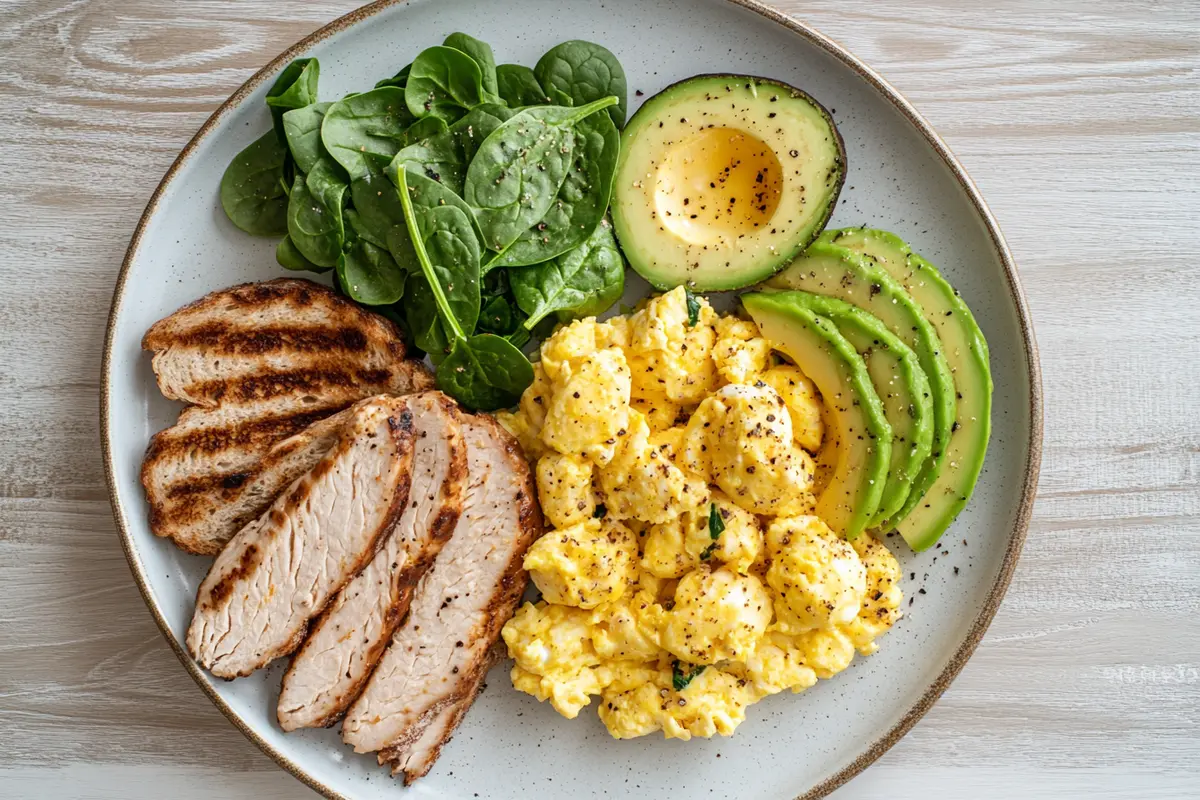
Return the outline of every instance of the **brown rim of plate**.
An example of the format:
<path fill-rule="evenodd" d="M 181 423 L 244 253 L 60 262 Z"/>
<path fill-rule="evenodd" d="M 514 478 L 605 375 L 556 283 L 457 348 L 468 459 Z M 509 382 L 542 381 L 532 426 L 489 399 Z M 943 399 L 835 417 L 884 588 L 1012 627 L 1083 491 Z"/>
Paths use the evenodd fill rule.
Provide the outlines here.
<path fill-rule="evenodd" d="M 1017 519 L 998 575 L 979 614 L 966 637 L 938 677 L 898 723 L 872 743 L 862 754 L 829 778 L 799 796 L 796 800 L 813 800 L 824 797 L 866 768 L 902 738 L 941 696 L 972 655 L 994 617 L 1007 590 L 1027 534 L 1040 469 L 1043 426 L 1040 364 L 1031 319 L 1012 255 L 991 212 L 971 178 L 942 139 L 906 98 L 874 71 L 838 43 L 810 27 L 755 0 L 723 0 L 752 11 L 792 31 L 839 60 L 874 87 L 919 131 L 955 176 L 983 221 L 1005 271 L 1011 298 L 1018 313 L 1029 371 L 1031 440 Z M 269 757 L 303 783 L 331 800 L 350 800 L 323 784 L 260 736 L 220 697 L 209 677 L 197 665 L 174 636 L 149 587 L 145 571 L 129 533 L 124 511 L 118 502 L 108 420 L 110 383 L 115 321 L 121 307 L 127 276 L 145 229 L 169 183 L 199 143 L 221 119 L 267 79 L 313 45 L 385 9 L 409 0 L 378 0 L 336 19 L 287 49 L 252 76 L 215 110 L 176 158 L 153 193 L 134 232 L 118 276 L 107 325 L 102 362 L 100 409 L 103 459 L 110 502 L 124 550 L 139 589 L 160 630 L 190 675 L 228 719 Z"/>

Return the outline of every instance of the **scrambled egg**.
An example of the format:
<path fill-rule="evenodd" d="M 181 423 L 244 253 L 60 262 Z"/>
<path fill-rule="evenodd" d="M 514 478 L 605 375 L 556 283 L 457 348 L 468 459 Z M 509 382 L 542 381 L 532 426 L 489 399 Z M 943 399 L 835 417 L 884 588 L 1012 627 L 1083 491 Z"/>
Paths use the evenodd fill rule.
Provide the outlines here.
<path fill-rule="evenodd" d="M 729 735 L 745 719 L 746 707 L 774 693 L 802 691 L 844 670 L 855 656 L 875 653 L 878 638 L 901 616 L 900 567 L 885 545 L 868 535 L 842 541 L 813 512 L 814 458 L 825 440 L 820 396 L 800 367 L 780 362 L 751 321 L 718 315 L 704 300 L 691 300 L 681 287 L 649 301 L 633 314 L 599 322 L 591 318 L 565 325 L 543 344 L 534 379 L 515 412 L 497 415 L 535 463 L 539 497 L 549 529 L 529 550 L 523 563 L 543 597 L 522 607 L 503 629 L 515 686 L 572 719 L 596 697 L 600 719 L 616 739 L 662 732 L 668 739 Z"/>

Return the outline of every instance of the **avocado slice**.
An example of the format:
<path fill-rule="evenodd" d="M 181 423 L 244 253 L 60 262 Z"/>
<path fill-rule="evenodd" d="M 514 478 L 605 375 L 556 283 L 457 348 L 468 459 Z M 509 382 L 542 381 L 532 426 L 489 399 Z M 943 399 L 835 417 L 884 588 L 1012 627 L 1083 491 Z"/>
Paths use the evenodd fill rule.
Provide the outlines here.
<path fill-rule="evenodd" d="M 744 75 L 700 75 L 675 84 L 647 100 L 627 124 L 623 132 L 611 211 L 617 237 L 631 266 L 655 287 L 666 290 L 683 284 L 696 291 L 736 289 L 755 283 L 780 270 L 818 236 L 830 217 L 845 177 L 845 147 L 828 111 L 803 91 L 776 81 Z"/>
<path fill-rule="evenodd" d="M 863 360 L 892 431 L 892 444 L 887 479 L 878 509 L 868 525 L 871 529 L 877 527 L 899 512 L 931 451 L 934 425 L 930 385 L 915 353 L 878 319 L 859 308 L 832 297 L 800 292 L 788 293 L 799 303 L 814 313 L 830 319 Z"/>
<path fill-rule="evenodd" d="M 862 228 L 826 232 L 823 238 L 866 256 L 904 286 L 925 312 L 926 317 L 936 328 L 953 375 L 957 393 L 956 417 L 947 451 L 946 464 L 937 476 L 923 476 L 925 482 L 914 485 L 909 501 L 893 516 L 892 523 L 914 550 L 923 550 L 933 545 L 969 500 L 981 470 L 990 436 L 990 416 L 993 385 L 990 370 L 990 354 L 984 337 L 966 303 L 934 267 L 910 249 L 906 243 L 889 232 Z"/>
<path fill-rule="evenodd" d="M 861 308 L 879 319 L 916 354 L 930 384 L 934 427 L 931 451 L 914 483 L 906 504 L 914 497 L 916 487 L 930 485 L 946 463 L 956 404 L 954 380 L 936 331 L 918 304 L 890 274 L 869 259 L 839 245 L 818 240 L 786 269 L 766 282 L 764 286 L 771 289 L 805 291 L 810 293 L 831 296 Z"/>
<path fill-rule="evenodd" d="M 854 538 L 866 529 L 877 510 L 884 491 L 891 455 L 892 433 L 881 402 L 873 386 L 864 361 L 831 321 L 807 308 L 798 293 L 754 293 L 743 295 L 741 301 L 767 340 L 777 349 L 792 359 L 816 385 L 824 399 L 837 429 L 838 453 L 832 473 L 817 502 L 816 513 L 830 528 L 846 538 Z"/>

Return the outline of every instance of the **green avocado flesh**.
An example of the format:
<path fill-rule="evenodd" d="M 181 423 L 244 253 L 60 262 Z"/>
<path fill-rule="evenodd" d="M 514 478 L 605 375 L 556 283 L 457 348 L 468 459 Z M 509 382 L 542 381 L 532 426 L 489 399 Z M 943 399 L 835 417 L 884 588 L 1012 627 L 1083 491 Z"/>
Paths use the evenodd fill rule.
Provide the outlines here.
<path fill-rule="evenodd" d="M 879 507 L 867 526 L 874 529 L 899 512 L 931 451 L 933 431 L 933 407 L 929 382 L 915 353 L 879 320 L 861 309 L 832 297 L 795 292 L 788 294 L 810 311 L 831 320 L 864 361 L 873 386 L 882 403 L 892 434 L 891 458 L 886 482 Z"/>
<path fill-rule="evenodd" d="M 906 289 L 936 329 L 956 387 L 956 415 L 942 470 L 921 475 L 904 505 L 889 520 L 915 551 L 921 551 L 933 545 L 964 507 L 971 496 L 983 464 L 990 435 L 991 396 L 993 388 L 986 340 L 965 302 L 933 266 L 914 253 L 902 240 L 887 232 L 861 228 L 825 232 L 820 241 L 827 241 L 868 257 Z"/>
<path fill-rule="evenodd" d="M 933 408 L 933 437 L 931 451 L 914 483 L 906 504 L 913 501 L 918 486 L 931 484 L 946 463 L 956 405 L 954 380 L 936 331 L 915 301 L 893 277 L 870 260 L 843 247 L 825 242 L 815 242 L 801 257 L 765 284 L 768 289 L 795 290 L 831 296 L 856 306 L 876 317 L 916 354 L 929 381 Z"/>
<path fill-rule="evenodd" d="M 741 298 L 745 308 L 771 345 L 786 355 L 813 381 L 823 397 L 837 431 L 838 452 L 832 475 L 817 501 L 816 513 L 834 531 L 847 538 L 854 538 L 867 528 L 876 512 L 884 492 L 890 462 L 893 436 L 882 403 L 875 390 L 863 359 L 831 321 L 807 308 L 798 293 L 748 293 Z"/>
<path fill-rule="evenodd" d="M 828 112 L 807 94 L 786 84 L 755 77 L 732 75 L 701 75 L 673 85 L 646 101 L 624 128 L 611 209 L 616 235 L 631 266 L 659 290 L 685 285 L 696 291 L 727 290 L 748 286 L 777 272 L 816 238 L 830 217 L 845 176 L 845 148 Z"/>

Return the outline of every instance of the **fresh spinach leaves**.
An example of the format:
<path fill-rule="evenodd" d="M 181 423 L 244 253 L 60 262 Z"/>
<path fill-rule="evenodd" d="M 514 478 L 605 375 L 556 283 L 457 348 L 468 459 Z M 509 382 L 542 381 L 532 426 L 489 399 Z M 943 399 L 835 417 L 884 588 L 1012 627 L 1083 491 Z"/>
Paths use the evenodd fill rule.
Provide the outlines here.
<path fill-rule="evenodd" d="M 674 660 L 672 670 L 672 686 L 675 691 L 682 691 L 697 677 L 705 670 L 706 665 L 693 665 L 690 670 L 683 668 L 686 666 L 678 660 Z"/>
<path fill-rule="evenodd" d="M 355 228 L 359 236 L 368 240 L 380 247 L 390 248 L 390 234 L 394 227 L 403 228 L 405 224 L 401 203 L 395 187 L 388 179 L 381 166 L 368 161 L 366 174 L 352 181 L 350 189 L 355 219 Z"/>
<path fill-rule="evenodd" d="M 529 315 L 524 327 L 531 330 L 544 318 L 553 313 L 561 321 L 595 315 L 610 307 L 623 294 L 625 264 L 609 224 L 603 220 L 588 240 L 578 247 L 547 263 L 508 270 L 513 294 L 522 311 Z"/>
<path fill-rule="evenodd" d="M 701 551 L 699 556 L 700 560 L 705 561 L 709 560 L 712 554 L 718 546 L 718 541 L 720 536 L 724 531 L 726 527 L 722 516 L 715 503 L 711 503 L 708 521 L 708 527 L 711 543 Z"/>
<path fill-rule="evenodd" d="M 323 167 L 329 162 L 323 159 L 309 176 L 298 173 L 295 177 L 290 195 L 287 213 L 287 229 L 290 239 L 301 254 L 318 267 L 329 268 L 336 266 L 341 253 L 344 236 L 341 201 L 346 186 L 334 172 L 332 167 Z"/>
<path fill-rule="evenodd" d="M 468 407 L 477 410 L 494 410 L 515 405 L 526 388 L 533 382 L 534 376 L 532 365 L 525 356 L 512 342 L 493 334 L 484 333 L 456 340 L 449 355 L 437 367 L 436 380 L 438 388 L 455 398 Z"/>
<path fill-rule="evenodd" d="M 551 98 L 555 97 L 554 90 L 558 90 L 578 107 L 608 96 L 616 96 L 620 101 L 608 111 L 618 127 L 624 124 L 627 99 L 627 84 L 625 74 L 619 61 L 610 51 L 600 45 L 580 40 L 572 40 L 557 45 L 542 57 L 534 69 L 535 76 Z"/>
<path fill-rule="evenodd" d="M 220 201 L 225 214 L 240 229 L 254 236 L 278 236 L 288 233 L 287 218 L 289 184 L 285 180 L 285 167 L 288 153 L 287 148 L 272 130 L 264 135 L 240 152 L 229 165 L 223 175 L 220 187 Z"/>
<path fill-rule="evenodd" d="M 357 302 L 370 306 L 390 305 L 399 301 L 404 294 L 406 275 L 386 249 L 378 247 L 366 239 L 360 238 L 353 243 L 340 257 L 337 263 L 337 278 L 344 293 Z"/>
<path fill-rule="evenodd" d="M 381 88 L 387 86 L 395 87 L 403 89 L 405 87 L 411 68 L 411 64 L 405 66 L 392 77 L 380 81 L 375 84 L 375 88 Z"/>
<path fill-rule="evenodd" d="M 698 323 L 701 306 L 699 300 L 695 294 L 685 287 L 685 299 L 688 316 L 688 327 L 693 327 Z"/>
<path fill-rule="evenodd" d="M 408 275 L 403 303 L 407 328 L 412 336 L 413 343 L 428 354 L 432 363 L 437 366 L 448 356 L 451 348 L 452 336 L 442 322 L 432 288 L 418 265 L 418 270 Z"/>
<path fill-rule="evenodd" d="M 548 104 L 550 100 L 545 90 L 538 81 L 533 70 L 522 65 L 510 64 L 501 64 L 496 69 L 498 87 L 497 93 L 509 106 L 515 108 L 526 106 Z"/>
<path fill-rule="evenodd" d="M 460 50 L 444 46 L 434 46 L 423 51 L 413 62 L 404 90 L 404 95 L 408 110 L 416 119 L 432 115 L 452 123 L 475 106 L 495 99 L 483 87 L 481 69 L 473 58 Z"/>
<path fill-rule="evenodd" d="M 325 272 L 325 270 L 310 261 L 297 249 L 289 236 L 285 235 L 280 241 L 276 249 L 276 259 L 279 264 L 286 269 L 297 271 Z"/>
<path fill-rule="evenodd" d="M 306 173 L 311 171 L 319 158 L 327 154 L 321 142 L 321 127 L 326 113 L 332 102 L 315 103 L 302 108 L 290 110 L 283 114 L 283 125 L 286 142 L 297 168 Z"/>
<path fill-rule="evenodd" d="M 610 227 L 604 223 L 620 144 L 617 124 L 624 116 L 626 90 L 623 70 L 609 51 L 585 42 L 566 42 L 547 53 L 535 70 L 514 64 L 497 65 L 491 46 L 464 33 L 454 33 L 368 92 L 347 94 L 335 102 L 318 102 L 319 62 L 301 58 L 286 67 L 267 94 L 274 129 L 237 155 L 221 178 L 221 207 L 237 227 L 255 235 L 280 237 L 275 258 L 285 269 L 323 272 L 333 267 L 339 293 L 390 318 L 404 329 L 416 352 L 425 350 L 438 368 L 438 385 L 470 408 L 489 410 L 513 404 L 533 378 L 532 367 L 518 348 L 548 333 L 557 321 L 601 312 L 622 293 L 624 264 Z"/>
<path fill-rule="evenodd" d="M 272 116 L 275 132 L 280 142 L 284 142 L 286 137 L 283 122 L 284 112 L 309 106 L 317 101 L 319 77 L 319 61 L 311 58 L 296 59 L 286 67 L 267 94 L 266 101 Z"/>
<path fill-rule="evenodd" d="M 368 161 L 374 159 L 386 164 L 406 144 L 405 133 L 415 120 L 405 104 L 405 90 L 394 87 L 383 87 L 343 99 L 331 105 L 326 112 L 321 128 L 321 139 L 328 153 L 339 162 L 353 180 L 359 179 L 369 173 Z"/>
<path fill-rule="evenodd" d="M 575 142 L 573 160 L 553 202 L 542 219 L 524 232 L 491 264 L 489 268 L 537 264 L 552 259 L 578 246 L 586 240 L 598 226 L 608 207 L 620 149 L 620 134 L 608 114 L 596 113 L 582 120 L 575 126 Z"/>
<path fill-rule="evenodd" d="M 474 210 L 487 247 L 501 253 L 528 229 L 541 220 L 552 205 L 572 163 L 576 123 L 615 104 L 617 97 L 608 97 L 578 108 L 548 106 L 525 109 L 494 130 L 482 144 L 468 168 L 463 197 Z"/>
<path fill-rule="evenodd" d="M 468 304 L 454 296 L 473 290 L 477 319 L 479 291 L 478 274 L 480 253 L 473 226 L 458 207 L 451 205 L 429 205 L 437 199 L 437 190 L 446 191 L 439 183 L 402 169 L 397 172 L 396 179 L 406 223 L 421 271 L 433 296 L 442 323 L 451 340 L 449 355 L 437 365 L 436 381 L 440 388 L 472 409 L 489 410 L 513 405 L 533 379 L 532 365 L 511 342 L 492 334 L 468 335 L 467 331 L 475 329 L 475 319 L 465 326 L 454 309 Z M 416 186 L 426 183 L 422 191 L 410 192 L 409 180 Z M 463 279 L 473 271 L 475 276 L 473 283 Z"/>
<path fill-rule="evenodd" d="M 449 35 L 442 44 L 447 47 L 459 50 L 472 58 L 480 69 L 482 88 L 491 98 L 498 98 L 497 79 L 497 68 L 492 48 L 488 44 L 461 32 L 457 32 Z M 484 102 L 494 102 L 494 99 L 489 99 Z"/>
<path fill-rule="evenodd" d="M 427 177 L 440 182 L 456 194 L 461 195 L 467 167 L 481 144 L 492 131 L 517 112 L 496 104 L 484 104 L 473 109 L 442 132 L 419 140 L 398 151 L 388 171 L 392 174 L 403 163 L 411 169 L 415 168 Z M 422 122 L 435 118 L 425 118 Z"/>

